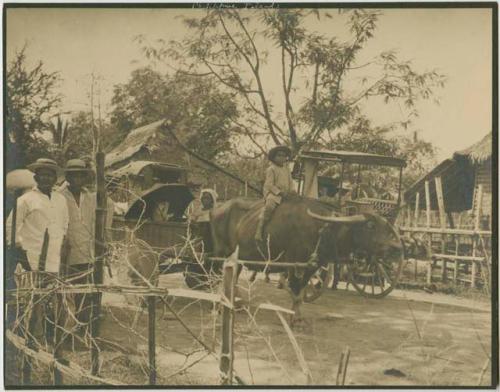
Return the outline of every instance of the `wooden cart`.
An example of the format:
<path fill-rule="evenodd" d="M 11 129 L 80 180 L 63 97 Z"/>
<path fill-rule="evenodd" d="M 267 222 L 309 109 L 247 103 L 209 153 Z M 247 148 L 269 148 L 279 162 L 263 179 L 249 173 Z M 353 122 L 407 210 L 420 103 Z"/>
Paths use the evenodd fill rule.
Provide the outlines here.
<path fill-rule="evenodd" d="M 402 175 L 406 162 L 402 159 L 373 154 L 347 151 L 309 150 L 301 153 L 296 160 L 293 173 L 298 183 L 299 194 L 303 196 L 317 198 L 335 206 L 342 214 L 351 215 L 367 212 L 377 213 L 394 225 L 401 203 Z M 364 296 L 378 298 L 384 297 L 390 293 L 396 285 L 403 265 L 403 256 L 395 262 L 391 262 L 360 254 L 353 254 L 349 260 L 339 260 L 327 270 L 318 270 L 316 276 L 311 279 L 305 301 L 311 301 L 319 297 L 333 277 L 334 287 L 341 278 L 342 264 L 347 267 L 346 284 L 352 284 L 358 292 Z M 383 175 L 387 176 L 385 182 L 394 186 L 393 192 L 380 184 L 375 184 L 374 178 L 384 181 Z"/>

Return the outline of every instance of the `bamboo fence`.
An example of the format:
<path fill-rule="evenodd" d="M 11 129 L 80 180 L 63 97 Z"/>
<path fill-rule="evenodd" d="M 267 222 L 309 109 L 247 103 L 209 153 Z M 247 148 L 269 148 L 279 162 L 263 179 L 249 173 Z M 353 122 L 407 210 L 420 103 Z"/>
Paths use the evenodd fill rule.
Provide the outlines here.
<path fill-rule="evenodd" d="M 403 234 L 409 236 L 417 235 L 424 236 L 427 247 L 430 251 L 430 258 L 424 261 L 426 265 L 426 282 L 429 286 L 436 278 L 433 272 L 436 268 L 440 268 L 440 280 L 444 282 L 448 280 L 449 263 L 453 274 L 452 281 L 454 285 L 459 282 L 468 283 L 473 288 L 477 287 L 479 276 L 488 294 L 491 289 L 491 240 L 492 234 L 491 230 L 485 230 L 481 225 L 481 218 L 484 214 L 481 209 L 483 196 L 482 185 L 478 186 L 475 193 L 473 210 L 469 213 L 454 214 L 447 212 L 446 208 L 441 179 L 436 176 L 435 181 L 438 212 L 431 211 L 430 187 L 429 181 L 425 181 L 425 222 L 421 219 L 422 215 L 419 209 L 421 196 L 418 192 L 415 196 L 415 206 L 414 211 L 408 204 L 406 214 L 401 215 L 399 231 Z M 417 279 L 416 273 L 418 260 L 414 258 L 415 266 L 415 279 Z M 470 277 L 459 277 L 462 270 Z"/>

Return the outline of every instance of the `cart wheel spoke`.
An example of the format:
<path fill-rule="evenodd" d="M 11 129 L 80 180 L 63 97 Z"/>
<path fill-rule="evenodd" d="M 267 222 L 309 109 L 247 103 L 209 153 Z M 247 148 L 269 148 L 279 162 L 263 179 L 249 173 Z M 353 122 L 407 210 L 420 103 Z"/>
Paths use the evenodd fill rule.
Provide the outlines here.
<path fill-rule="evenodd" d="M 392 284 L 392 280 L 385 269 L 384 264 L 382 263 L 378 263 L 380 264 L 377 264 L 378 269 L 380 270 L 389 284 Z"/>
<path fill-rule="evenodd" d="M 349 275 L 349 281 L 360 294 L 367 297 L 381 298 L 389 294 L 397 283 L 403 262 L 402 257 L 396 261 L 392 262 L 391 261 L 374 259 L 354 260 L 348 265 Z"/>
<path fill-rule="evenodd" d="M 377 271 L 377 276 L 379 284 L 381 291 L 381 293 L 383 293 L 385 289 L 385 282 L 384 278 L 380 273 L 380 266 L 378 262 L 376 263 Z"/>

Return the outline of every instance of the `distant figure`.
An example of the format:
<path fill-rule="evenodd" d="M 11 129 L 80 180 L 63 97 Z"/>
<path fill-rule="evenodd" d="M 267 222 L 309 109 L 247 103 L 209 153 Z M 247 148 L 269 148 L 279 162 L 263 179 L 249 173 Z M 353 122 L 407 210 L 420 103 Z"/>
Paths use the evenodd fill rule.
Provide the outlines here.
<path fill-rule="evenodd" d="M 268 154 L 268 158 L 271 163 L 267 170 L 263 190 L 265 205 L 259 218 L 255 236 L 255 240 L 259 243 L 263 243 L 263 234 L 265 226 L 272 216 L 274 211 L 282 201 L 283 197 L 295 192 L 293 190 L 293 184 L 290 170 L 286 164 L 291 155 L 291 150 L 286 146 L 277 146 L 271 149 Z"/>
<path fill-rule="evenodd" d="M 218 196 L 215 190 L 207 188 L 201 190 L 199 199 L 194 201 L 189 205 L 187 214 L 190 222 L 209 222 L 209 212 L 216 206 L 217 202 Z"/>
<path fill-rule="evenodd" d="M 154 206 L 151 216 L 152 221 L 155 222 L 166 222 L 172 219 L 173 215 L 174 214 L 169 214 L 170 203 L 167 201 L 160 201 L 162 202 L 157 202 Z"/>

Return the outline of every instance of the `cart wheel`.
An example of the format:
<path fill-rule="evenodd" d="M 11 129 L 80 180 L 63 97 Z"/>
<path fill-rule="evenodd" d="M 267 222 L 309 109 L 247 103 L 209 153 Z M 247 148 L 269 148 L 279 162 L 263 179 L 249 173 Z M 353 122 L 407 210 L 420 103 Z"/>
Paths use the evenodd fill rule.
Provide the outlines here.
<path fill-rule="evenodd" d="M 184 272 L 184 279 L 186 284 L 190 289 L 199 290 L 206 290 L 210 288 L 209 277 L 206 272 L 199 264 L 189 263 Z"/>
<path fill-rule="evenodd" d="M 391 262 L 373 257 L 366 259 L 354 259 L 348 265 L 349 277 L 349 281 L 362 296 L 374 298 L 382 298 L 388 295 L 396 286 L 401 272 L 404 259 L 402 253 L 401 256 Z"/>
<path fill-rule="evenodd" d="M 308 284 L 305 289 L 304 302 L 310 303 L 320 297 L 328 286 L 332 279 L 333 273 L 333 265 L 329 264 L 328 267 L 320 267 L 313 275 L 309 280 Z"/>

